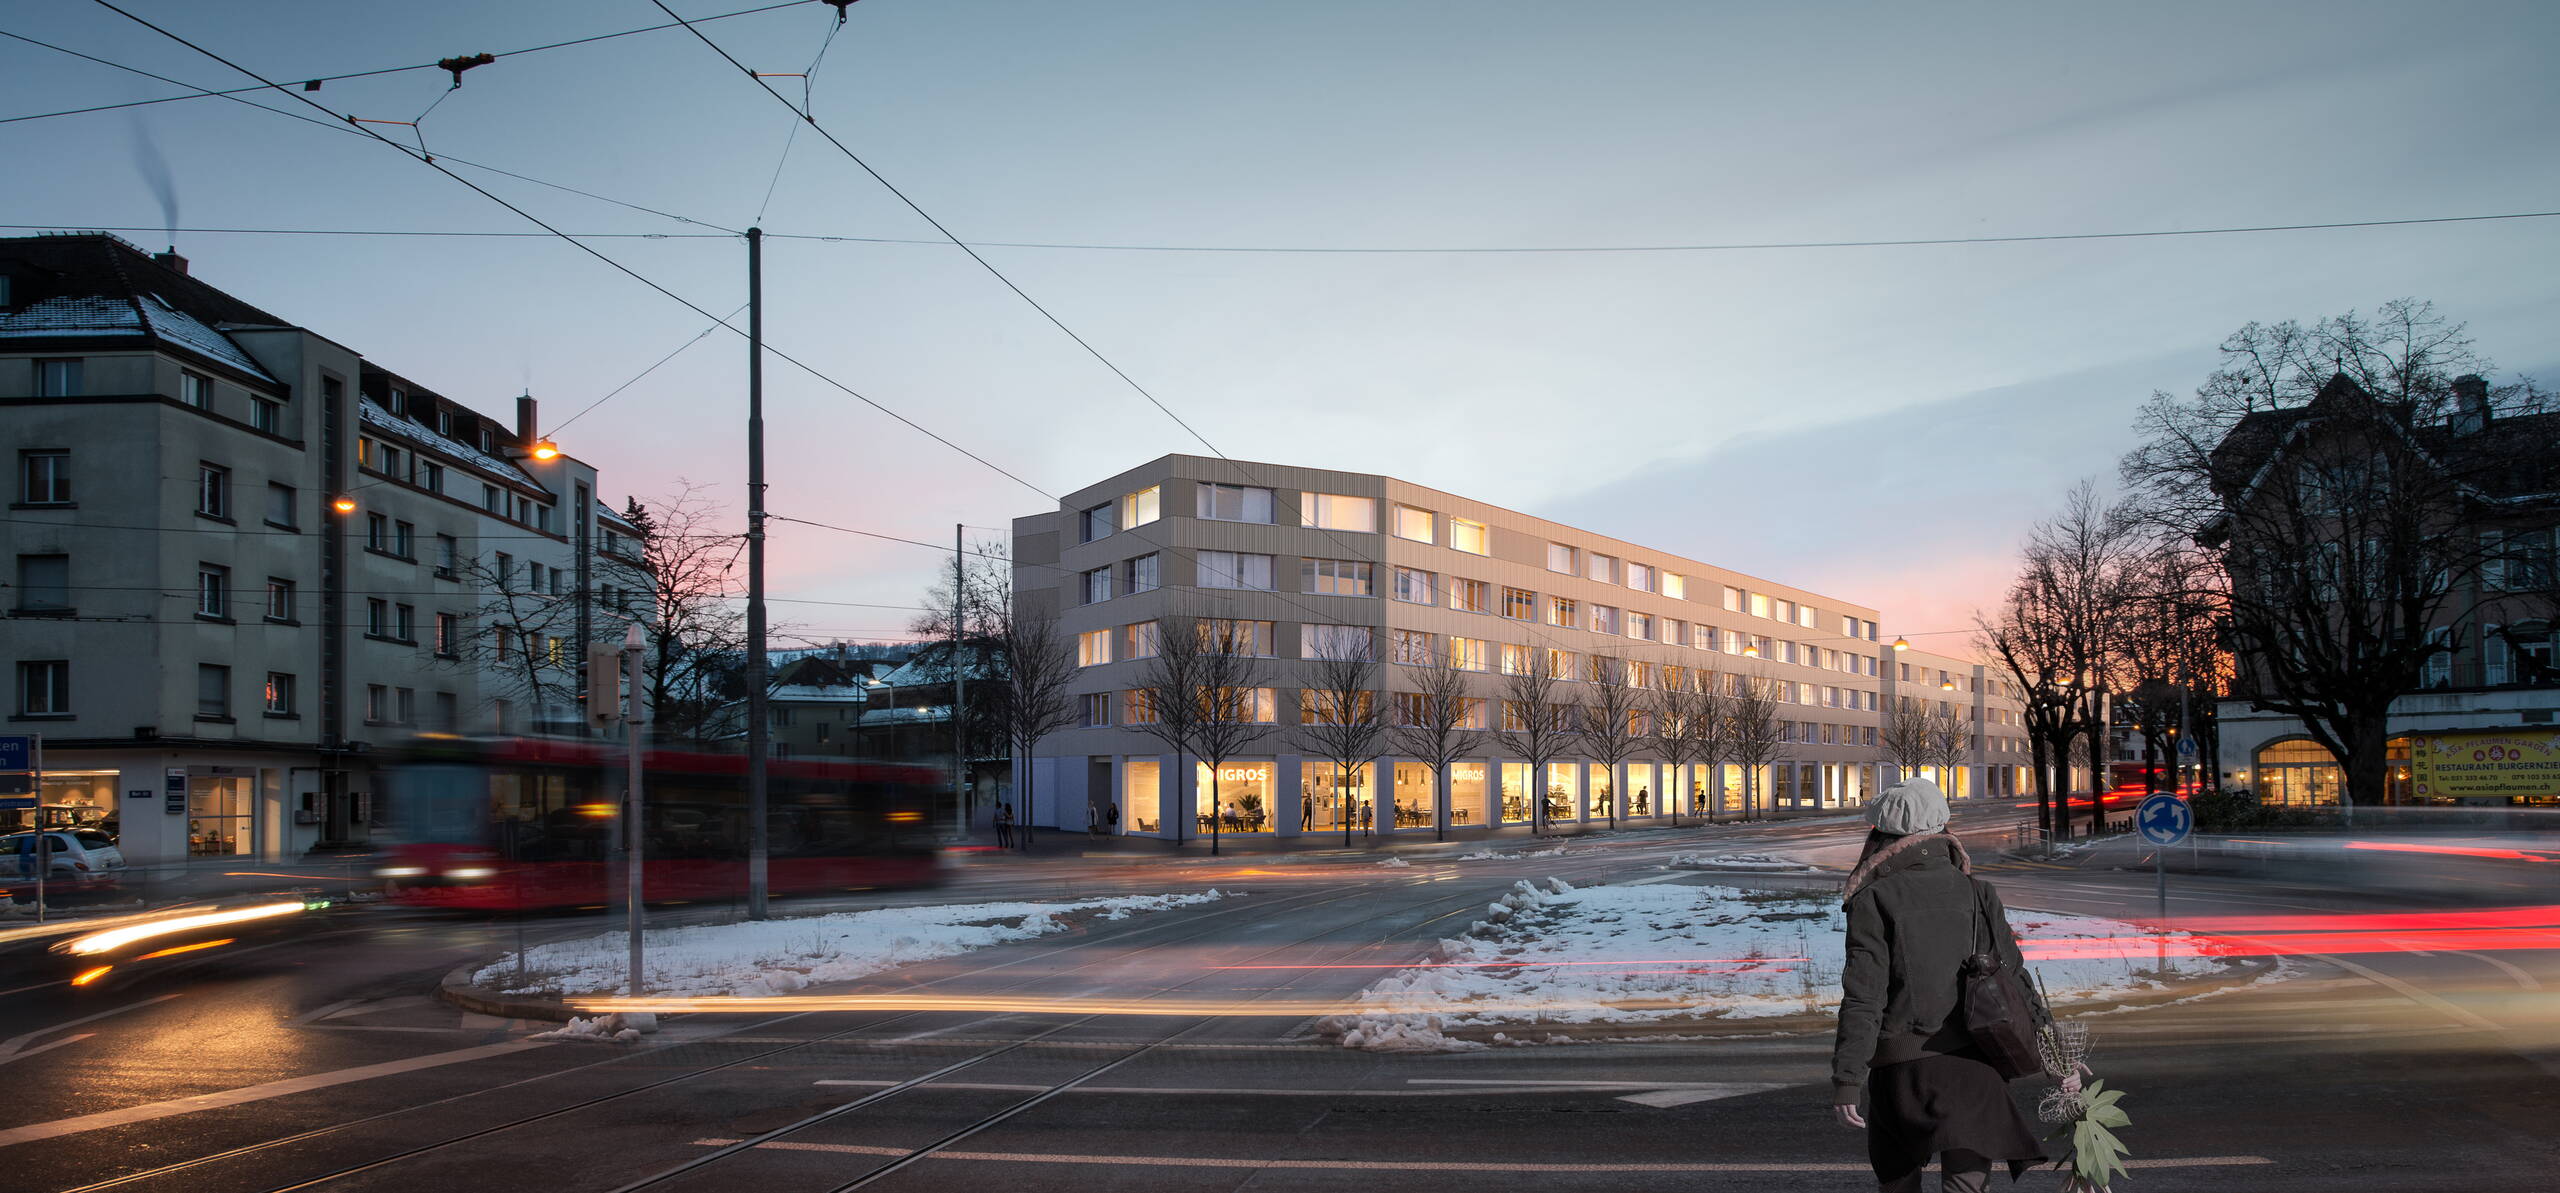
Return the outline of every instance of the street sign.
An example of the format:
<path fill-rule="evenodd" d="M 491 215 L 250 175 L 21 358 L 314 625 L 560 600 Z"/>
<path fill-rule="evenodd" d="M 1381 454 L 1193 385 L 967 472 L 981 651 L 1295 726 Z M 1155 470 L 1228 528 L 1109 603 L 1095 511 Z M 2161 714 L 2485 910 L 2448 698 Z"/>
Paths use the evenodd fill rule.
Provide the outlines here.
<path fill-rule="evenodd" d="M 167 814 L 182 815 L 188 811 L 189 791 L 189 772 L 183 767 L 164 768 L 164 809 Z"/>
<path fill-rule="evenodd" d="M 29 735 L 0 735 L 0 772 L 27 772 L 40 770 L 40 737 Z"/>
<path fill-rule="evenodd" d="M 2199 753 L 2193 738 L 2185 738 L 2180 740 L 2178 747 L 2178 752 L 2181 757 L 2192 758 Z"/>
<path fill-rule="evenodd" d="M 2142 800 L 2135 814 L 2135 825 L 2143 840 L 2153 845 L 2165 847 L 2183 842 L 2193 828 L 2193 811 L 2185 801 L 2171 793 L 2155 793 Z"/>

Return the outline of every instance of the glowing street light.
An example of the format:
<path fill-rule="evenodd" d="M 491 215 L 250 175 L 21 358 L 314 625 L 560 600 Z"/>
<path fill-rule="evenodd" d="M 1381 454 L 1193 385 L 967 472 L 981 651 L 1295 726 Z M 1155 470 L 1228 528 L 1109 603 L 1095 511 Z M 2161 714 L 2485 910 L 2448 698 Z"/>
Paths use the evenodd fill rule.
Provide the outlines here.
<path fill-rule="evenodd" d="M 1898 636 L 1891 644 L 1891 649 L 1898 653 L 1907 651 L 1911 646 L 1905 637 Z"/>
<path fill-rule="evenodd" d="M 341 514 L 348 514 L 354 512 L 357 508 L 357 502 L 351 495 L 341 494 L 332 499 L 330 505 L 333 510 Z"/>
<path fill-rule="evenodd" d="M 550 461 L 560 456 L 560 450 L 554 441 L 548 438 L 537 439 L 529 452 L 533 459 L 540 461 Z"/>

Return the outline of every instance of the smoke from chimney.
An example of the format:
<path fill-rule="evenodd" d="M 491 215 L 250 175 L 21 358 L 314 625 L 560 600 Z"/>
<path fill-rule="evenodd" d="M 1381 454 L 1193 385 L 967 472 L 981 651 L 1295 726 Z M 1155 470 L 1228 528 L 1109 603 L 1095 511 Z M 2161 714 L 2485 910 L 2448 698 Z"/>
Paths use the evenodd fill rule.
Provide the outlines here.
<path fill-rule="evenodd" d="M 163 212 L 165 227 L 168 233 L 169 255 L 175 257 L 175 230 L 179 223 L 180 205 L 172 171 L 148 127 L 136 116 L 131 123 L 134 139 L 134 160 L 138 172 L 157 198 Z M 184 272 L 183 258 L 175 267 Z"/>

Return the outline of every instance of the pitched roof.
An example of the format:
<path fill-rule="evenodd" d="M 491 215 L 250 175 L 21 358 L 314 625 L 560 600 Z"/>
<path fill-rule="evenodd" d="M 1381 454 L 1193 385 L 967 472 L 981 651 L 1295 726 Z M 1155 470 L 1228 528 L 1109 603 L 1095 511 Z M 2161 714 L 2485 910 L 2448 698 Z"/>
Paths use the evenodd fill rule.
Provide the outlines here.
<path fill-rule="evenodd" d="M 220 328 L 227 326 L 283 327 L 291 324 L 173 268 L 123 239 L 103 232 L 0 238 L 0 273 L 8 279 L 8 307 L 0 310 L 0 339 L 56 338 L 73 339 L 132 336 L 173 346 L 265 381 L 276 380 Z"/>

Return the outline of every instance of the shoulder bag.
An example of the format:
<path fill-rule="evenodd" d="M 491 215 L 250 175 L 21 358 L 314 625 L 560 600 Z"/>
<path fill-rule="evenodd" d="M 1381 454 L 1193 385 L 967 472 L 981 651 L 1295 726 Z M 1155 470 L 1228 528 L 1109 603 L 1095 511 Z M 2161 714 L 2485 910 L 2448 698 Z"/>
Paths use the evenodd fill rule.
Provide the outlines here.
<path fill-rule="evenodd" d="M 2015 1079 L 2039 1073 L 2044 1067 L 2037 1037 L 2034 1005 L 2018 967 L 2010 965 L 1997 950 L 1989 933 L 1989 915 L 1977 886 L 1974 893 L 1975 949 L 1962 966 L 1958 1004 L 1964 1026 L 1978 1051 L 2004 1078 Z"/>

